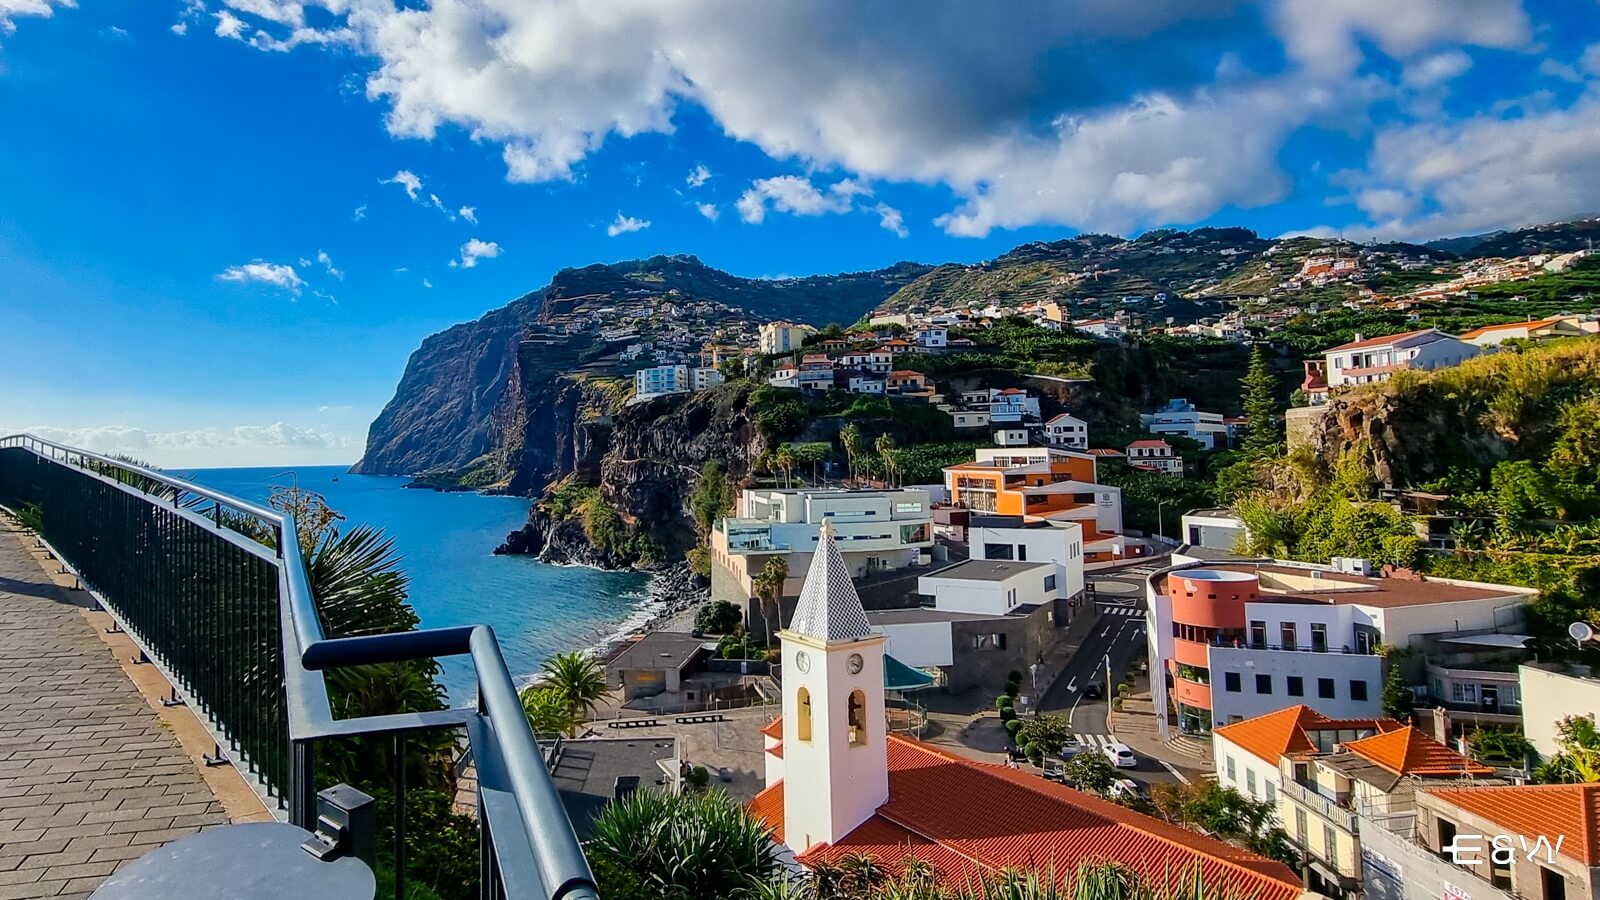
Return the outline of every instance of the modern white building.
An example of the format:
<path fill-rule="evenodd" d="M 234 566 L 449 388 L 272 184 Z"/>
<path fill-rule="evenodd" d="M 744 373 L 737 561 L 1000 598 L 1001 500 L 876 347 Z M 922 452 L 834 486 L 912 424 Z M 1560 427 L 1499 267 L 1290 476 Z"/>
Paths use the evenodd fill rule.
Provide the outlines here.
<path fill-rule="evenodd" d="M 768 384 L 775 387 L 788 388 L 798 388 L 799 367 L 793 364 L 784 364 L 776 367 L 768 379 Z"/>
<path fill-rule="evenodd" d="M 634 374 L 636 398 L 646 398 L 667 394 L 687 392 L 693 389 L 689 367 L 682 365 L 662 365 L 638 370 Z"/>
<path fill-rule="evenodd" d="M 1141 425 L 1147 431 L 1161 435 L 1178 435 L 1195 440 L 1208 449 L 1222 449 L 1228 446 L 1228 427 L 1222 414 L 1202 411 L 1187 399 L 1178 398 L 1169 400 L 1167 405 L 1153 413 L 1140 415 Z"/>
<path fill-rule="evenodd" d="M 934 599 L 933 608 L 942 611 L 994 616 L 1008 615 L 1023 605 L 1039 605 L 1055 599 L 1060 589 L 1059 577 L 1053 564 L 1046 561 L 1028 562 L 990 560 L 969 560 L 933 574 L 920 576 L 918 580 L 918 593 Z"/>
<path fill-rule="evenodd" d="M 1177 568 L 1149 577 L 1147 648 L 1150 666 L 1152 698 L 1157 709 L 1166 708 L 1169 696 L 1177 710 L 1182 732 L 1207 733 L 1216 725 L 1249 719 L 1286 706 L 1304 704 L 1331 718 L 1379 716 L 1384 670 L 1379 645 L 1407 648 L 1429 637 L 1514 631 L 1521 625 L 1523 607 L 1537 591 L 1527 588 L 1434 578 L 1375 578 L 1353 574 L 1354 564 L 1340 568 L 1279 561 L 1231 562 L 1212 566 L 1175 554 Z M 1165 735 L 1167 722 L 1157 719 Z"/>
<path fill-rule="evenodd" d="M 972 516 L 969 521 L 967 533 L 970 557 L 974 559 L 1026 562 L 1049 562 L 1056 566 L 1058 596 L 1068 598 L 1078 597 L 1084 590 L 1083 528 L 1076 522 L 1025 521 L 1022 517 Z"/>
<path fill-rule="evenodd" d="M 1600 679 L 1583 667 L 1562 668 L 1552 664 L 1520 665 L 1518 672 L 1524 733 L 1541 756 L 1547 758 L 1560 751 L 1557 723 L 1568 717 L 1583 716 L 1593 720 L 1600 716 Z"/>
<path fill-rule="evenodd" d="M 990 414 L 985 410 L 954 410 L 950 412 L 954 428 L 982 428 L 987 429 L 990 425 Z"/>
<path fill-rule="evenodd" d="M 722 384 L 726 381 L 722 373 L 715 367 L 697 367 L 692 370 L 692 382 L 693 390 L 698 391 L 705 390 Z"/>
<path fill-rule="evenodd" d="M 996 446 L 1001 447 L 1026 447 L 1031 443 L 1028 429 L 1021 427 L 1004 427 L 996 430 L 993 434 L 993 439 Z"/>
<path fill-rule="evenodd" d="M 942 350 L 948 348 L 948 329 L 944 327 L 929 326 L 918 329 L 915 334 L 916 341 L 920 347 L 931 350 Z"/>
<path fill-rule="evenodd" d="M 788 576 L 781 594 L 785 599 L 795 597 L 825 521 L 833 527 L 836 541 L 852 577 L 928 564 L 933 542 L 931 500 L 924 490 L 746 489 L 737 500 L 735 516 L 716 520 L 709 541 L 712 558 L 712 599 L 733 601 L 747 610 L 747 627 L 756 632 L 777 611 L 756 609 L 754 581 L 771 558 L 783 558 Z"/>
<path fill-rule="evenodd" d="M 815 333 L 816 329 L 810 326 L 782 321 L 775 321 L 760 325 L 758 343 L 761 354 L 775 354 L 792 352 L 801 348 L 806 337 Z"/>
<path fill-rule="evenodd" d="M 1045 440 L 1052 445 L 1081 450 L 1087 449 L 1089 444 L 1087 425 L 1085 421 L 1067 413 L 1062 413 L 1047 421 L 1044 427 Z"/>
<path fill-rule="evenodd" d="M 1479 354 L 1481 348 L 1432 327 L 1419 330 L 1375 338 L 1366 338 L 1358 334 L 1355 341 L 1332 348 L 1324 352 L 1326 386 L 1331 390 L 1352 385 L 1387 381 L 1394 371 L 1407 368 L 1428 371 L 1456 365 Z"/>
<path fill-rule="evenodd" d="M 1071 324 L 1073 328 L 1097 338 L 1105 340 L 1119 340 L 1126 334 L 1126 329 L 1119 323 L 1112 320 L 1101 319 L 1075 321 Z"/>
<path fill-rule="evenodd" d="M 885 393 L 886 383 L 883 376 L 871 374 L 861 374 L 849 376 L 848 388 L 851 393 L 855 393 L 881 395 Z"/>
<path fill-rule="evenodd" d="M 1226 551 L 1233 551 L 1242 537 L 1247 535 L 1245 523 L 1226 508 L 1194 509 L 1183 514 L 1181 521 L 1180 542 L 1197 547 Z"/>

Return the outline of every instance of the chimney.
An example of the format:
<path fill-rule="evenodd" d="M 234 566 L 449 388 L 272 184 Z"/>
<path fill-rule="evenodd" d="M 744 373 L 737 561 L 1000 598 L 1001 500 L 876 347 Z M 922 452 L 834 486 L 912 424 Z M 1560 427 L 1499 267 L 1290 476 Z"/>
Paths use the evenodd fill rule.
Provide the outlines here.
<path fill-rule="evenodd" d="M 1359 342 L 1364 340 L 1364 334 L 1358 331 L 1354 335 L 1354 342 Z"/>

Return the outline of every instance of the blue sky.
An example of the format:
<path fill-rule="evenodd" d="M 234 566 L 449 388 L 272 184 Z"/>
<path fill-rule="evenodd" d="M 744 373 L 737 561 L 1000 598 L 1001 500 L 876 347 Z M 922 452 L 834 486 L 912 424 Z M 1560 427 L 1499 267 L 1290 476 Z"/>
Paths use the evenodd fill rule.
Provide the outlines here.
<path fill-rule="evenodd" d="M 977 261 L 1024 242 L 1098 229 L 1128 233 L 1165 225 L 1243 224 L 1270 236 L 1301 231 L 1416 240 L 1600 213 L 1600 2 L 1494 0 L 1085 0 L 988 4 L 859 4 L 843 0 L 539 2 L 524 0 L 0 0 L 0 341 L 7 358 L 0 384 L 0 430 L 29 429 L 174 465 L 350 462 L 420 339 L 543 285 L 558 267 L 684 251 L 741 275 L 770 276 L 875 268 L 903 259 Z"/>

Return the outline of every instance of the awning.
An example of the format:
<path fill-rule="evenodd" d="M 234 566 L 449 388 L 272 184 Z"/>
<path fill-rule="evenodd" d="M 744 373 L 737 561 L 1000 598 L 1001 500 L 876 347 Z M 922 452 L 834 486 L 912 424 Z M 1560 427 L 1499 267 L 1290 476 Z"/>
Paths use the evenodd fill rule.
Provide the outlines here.
<path fill-rule="evenodd" d="M 1478 635 L 1441 638 L 1441 643 L 1492 648 L 1508 648 L 1521 649 L 1531 637 L 1526 635 L 1494 633 Z"/>
<path fill-rule="evenodd" d="M 933 686 L 936 682 L 935 676 L 909 666 L 886 653 L 884 671 L 884 686 L 887 691 L 906 692 L 920 690 Z"/>

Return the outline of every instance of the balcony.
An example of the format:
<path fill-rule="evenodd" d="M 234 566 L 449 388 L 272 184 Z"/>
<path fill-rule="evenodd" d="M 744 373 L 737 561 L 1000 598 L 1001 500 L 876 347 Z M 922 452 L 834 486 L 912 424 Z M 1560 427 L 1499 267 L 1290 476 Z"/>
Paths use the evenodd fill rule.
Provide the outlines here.
<path fill-rule="evenodd" d="M 1338 805 L 1314 790 L 1293 781 L 1282 782 L 1281 790 L 1283 794 L 1309 811 L 1349 834 L 1357 833 L 1356 818 L 1353 812 Z"/>

